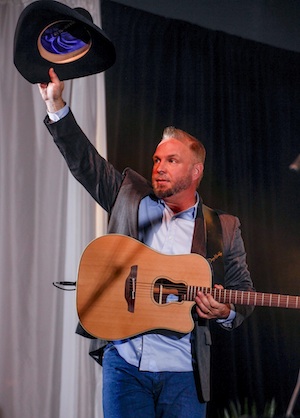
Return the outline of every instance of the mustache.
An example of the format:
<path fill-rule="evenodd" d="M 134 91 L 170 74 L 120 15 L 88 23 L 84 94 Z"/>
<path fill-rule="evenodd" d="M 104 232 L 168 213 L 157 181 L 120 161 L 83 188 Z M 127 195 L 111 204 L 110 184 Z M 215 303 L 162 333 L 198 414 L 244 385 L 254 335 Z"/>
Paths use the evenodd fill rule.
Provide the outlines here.
<path fill-rule="evenodd" d="M 160 175 L 158 176 L 153 176 L 153 180 L 156 181 L 170 181 L 168 177 L 164 175 Z"/>

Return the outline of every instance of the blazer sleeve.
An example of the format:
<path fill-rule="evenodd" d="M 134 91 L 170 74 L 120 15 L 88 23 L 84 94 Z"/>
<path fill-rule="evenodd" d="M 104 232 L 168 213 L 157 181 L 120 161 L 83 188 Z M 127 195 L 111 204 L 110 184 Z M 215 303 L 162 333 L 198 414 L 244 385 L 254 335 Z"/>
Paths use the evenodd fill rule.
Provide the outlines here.
<path fill-rule="evenodd" d="M 221 214 L 220 219 L 223 233 L 224 255 L 223 257 L 224 261 L 225 287 L 229 289 L 251 291 L 255 291 L 251 278 L 246 259 L 246 253 L 240 227 L 240 222 L 238 218 L 234 216 L 226 214 Z M 236 305 L 236 317 L 233 322 L 231 330 L 232 329 L 240 325 L 246 317 L 248 317 L 252 312 L 254 308 L 253 306 L 240 305 Z"/>
<path fill-rule="evenodd" d="M 85 188 L 90 194 L 106 211 L 110 213 L 123 179 L 122 174 L 118 171 L 107 161 L 101 156 L 85 135 L 77 123 L 71 111 L 65 117 L 56 122 L 51 122 L 47 115 L 44 122 L 53 138 L 55 143 L 65 159 L 70 170 L 73 175 Z"/>

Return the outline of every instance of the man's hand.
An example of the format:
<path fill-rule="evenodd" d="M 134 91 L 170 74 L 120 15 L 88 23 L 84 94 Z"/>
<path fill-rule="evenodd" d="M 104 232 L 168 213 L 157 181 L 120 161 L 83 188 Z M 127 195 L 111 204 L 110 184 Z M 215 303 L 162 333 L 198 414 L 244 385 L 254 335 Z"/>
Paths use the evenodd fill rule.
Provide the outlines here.
<path fill-rule="evenodd" d="M 197 313 L 201 318 L 206 319 L 225 319 L 229 317 L 230 311 L 230 304 L 226 304 L 220 303 L 215 300 L 211 294 L 205 294 L 199 291 L 195 299 L 196 305 L 196 309 Z M 223 289 L 223 286 L 219 285 L 215 285 L 214 288 L 219 289 Z"/>
<path fill-rule="evenodd" d="M 65 106 L 65 103 L 62 98 L 62 94 L 64 87 L 64 83 L 61 81 L 59 79 L 53 68 L 50 68 L 49 72 L 50 82 L 48 83 L 42 83 L 38 85 L 42 97 L 46 104 L 48 112 L 55 112 L 59 110 Z"/>

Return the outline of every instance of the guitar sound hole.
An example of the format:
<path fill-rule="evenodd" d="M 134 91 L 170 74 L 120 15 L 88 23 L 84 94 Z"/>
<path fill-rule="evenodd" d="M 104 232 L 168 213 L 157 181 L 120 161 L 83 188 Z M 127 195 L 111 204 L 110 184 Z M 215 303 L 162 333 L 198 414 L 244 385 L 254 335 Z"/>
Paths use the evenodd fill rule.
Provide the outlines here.
<path fill-rule="evenodd" d="M 159 278 L 154 285 L 153 293 L 153 297 L 156 303 L 160 304 L 164 304 L 177 302 L 181 302 L 183 296 L 186 292 L 186 286 L 182 283 L 175 283 L 165 278 Z"/>

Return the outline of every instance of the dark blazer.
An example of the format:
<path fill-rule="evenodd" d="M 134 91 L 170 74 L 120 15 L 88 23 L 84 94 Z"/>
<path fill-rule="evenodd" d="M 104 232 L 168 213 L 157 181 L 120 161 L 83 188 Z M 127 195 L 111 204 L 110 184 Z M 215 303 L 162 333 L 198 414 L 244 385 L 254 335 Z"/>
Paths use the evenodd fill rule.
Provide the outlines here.
<path fill-rule="evenodd" d="M 137 213 L 141 199 L 152 192 L 151 185 L 147 180 L 131 169 L 127 169 L 121 174 L 111 164 L 101 157 L 77 124 L 71 111 L 66 117 L 55 123 L 51 123 L 47 117 L 44 122 L 65 159 L 72 173 L 109 215 L 108 233 L 117 233 L 127 235 L 137 239 L 138 235 Z M 246 262 L 246 255 L 243 241 L 241 236 L 239 219 L 234 216 L 222 213 L 219 217 L 222 229 L 224 273 L 224 284 L 226 288 L 244 290 L 254 289 L 252 283 Z M 209 328 L 209 321 L 200 320 L 194 312 L 195 327 L 192 336 L 192 350 L 195 360 L 195 377 L 198 383 L 199 395 L 203 401 L 208 401 L 210 396 L 210 356 L 211 336 Z M 200 202 L 196 217 L 192 247 L 192 251 L 206 257 L 206 227 Z M 237 327 L 253 311 L 252 307 L 236 306 L 236 316 L 231 329 Z M 102 349 L 108 342 L 92 338 L 90 354 L 101 364 Z M 85 336 L 90 337 L 79 325 L 77 332 Z"/>

